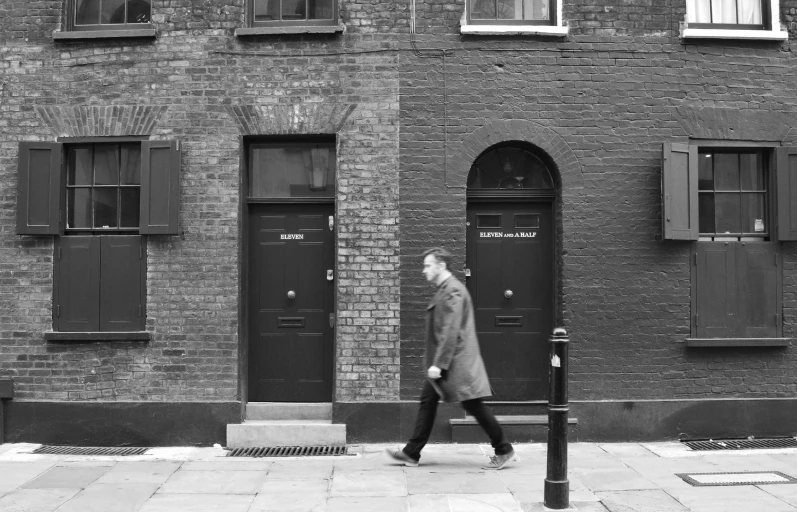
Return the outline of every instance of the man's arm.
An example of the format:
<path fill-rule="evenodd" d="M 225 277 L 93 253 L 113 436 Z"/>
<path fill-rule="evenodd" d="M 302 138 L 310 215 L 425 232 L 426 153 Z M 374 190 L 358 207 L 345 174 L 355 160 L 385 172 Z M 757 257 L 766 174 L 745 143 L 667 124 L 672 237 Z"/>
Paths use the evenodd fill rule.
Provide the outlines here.
<path fill-rule="evenodd" d="M 455 288 L 446 294 L 437 306 L 434 315 L 434 333 L 436 337 L 437 345 L 436 353 L 434 359 L 433 366 L 443 370 L 447 370 L 451 363 L 455 352 L 459 335 L 459 331 L 462 321 L 462 315 L 463 295 L 460 289 Z"/>

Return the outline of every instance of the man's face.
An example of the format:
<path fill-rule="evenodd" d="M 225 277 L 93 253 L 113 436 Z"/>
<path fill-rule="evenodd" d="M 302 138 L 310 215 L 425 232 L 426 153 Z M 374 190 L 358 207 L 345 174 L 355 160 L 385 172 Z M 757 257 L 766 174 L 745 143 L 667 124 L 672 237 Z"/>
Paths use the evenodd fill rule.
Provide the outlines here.
<path fill-rule="evenodd" d="M 441 262 L 439 262 L 433 254 L 429 254 L 424 258 L 423 265 L 423 273 L 426 278 L 428 282 L 435 283 L 437 278 L 444 268 L 444 264 Z"/>

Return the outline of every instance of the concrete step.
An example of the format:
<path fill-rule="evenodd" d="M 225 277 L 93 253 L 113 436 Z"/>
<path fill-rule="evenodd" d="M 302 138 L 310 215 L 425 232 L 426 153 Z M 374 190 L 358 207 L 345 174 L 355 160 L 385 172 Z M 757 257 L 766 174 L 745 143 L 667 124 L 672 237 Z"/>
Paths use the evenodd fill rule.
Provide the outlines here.
<path fill-rule="evenodd" d="M 524 443 L 529 442 L 547 442 L 548 426 L 548 415 L 496 415 L 496 418 L 501 425 L 505 435 L 510 442 Z M 480 443 L 489 442 L 487 436 L 481 428 L 475 418 L 467 415 L 464 419 L 450 419 L 452 431 L 452 441 L 456 443 Z M 576 418 L 568 418 L 568 440 L 577 442 L 578 432 L 577 425 L 578 421 Z"/>
<path fill-rule="evenodd" d="M 246 408 L 246 420 L 331 420 L 332 416 L 332 403 L 293 403 L 271 402 L 248 402 Z"/>
<path fill-rule="evenodd" d="M 247 420 L 240 424 L 227 424 L 227 448 L 287 446 L 344 446 L 346 442 L 346 424 L 332 424 L 330 420 Z"/>

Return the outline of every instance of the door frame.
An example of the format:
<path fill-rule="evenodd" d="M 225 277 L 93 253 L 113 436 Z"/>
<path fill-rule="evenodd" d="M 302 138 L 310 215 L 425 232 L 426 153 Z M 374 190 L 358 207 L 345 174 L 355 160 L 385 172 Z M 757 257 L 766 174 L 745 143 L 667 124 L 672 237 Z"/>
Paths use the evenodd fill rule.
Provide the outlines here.
<path fill-rule="evenodd" d="M 334 282 L 337 283 L 339 275 L 337 252 L 338 244 L 338 206 L 336 198 L 337 194 L 332 197 L 294 198 L 250 198 L 248 174 L 249 168 L 249 148 L 251 144 L 261 141 L 266 137 L 239 135 L 239 206 L 238 210 L 239 226 L 238 234 L 239 244 L 238 259 L 239 263 L 238 324 L 238 392 L 241 403 L 241 419 L 245 418 L 248 400 L 249 366 L 249 310 L 248 305 L 250 289 L 249 282 L 249 226 L 250 204 L 333 204 L 333 212 L 335 223 L 333 231 L 334 273 Z M 333 302 L 336 321 L 333 329 L 332 394 L 331 401 L 335 403 L 335 396 L 337 377 L 337 284 L 333 285 Z M 303 141 L 309 138 L 296 137 L 294 141 Z M 289 142 L 283 136 L 274 140 Z"/>
<path fill-rule="evenodd" d="M 552 211 L 551 220 L 552 235 L 551 239 L 552 263 L 551 283 L 553 292 L 551 297 L 552 325 L 556 328 L 561 317 L 560 310 L 560 288 L 561 282 L 559 278 L 560 260 L 562 254 L 561 247 L 562 236 L 559 207 L 561 203 L 558 196 L 559 188 L 551 191 L 526 191 L 510 190 L 502 192 L 488 191 L 468 191 L 466 195 L 466 219 L 469 205 L 473 203 L 549 203 Z M 548 400 L 530 400 L 526 401 L 490 402 L 494 404 L 511 403 L 545 404 Z M 466 235 L 465 240 L 467 255 L 467 247 L 468 239 Z"/>

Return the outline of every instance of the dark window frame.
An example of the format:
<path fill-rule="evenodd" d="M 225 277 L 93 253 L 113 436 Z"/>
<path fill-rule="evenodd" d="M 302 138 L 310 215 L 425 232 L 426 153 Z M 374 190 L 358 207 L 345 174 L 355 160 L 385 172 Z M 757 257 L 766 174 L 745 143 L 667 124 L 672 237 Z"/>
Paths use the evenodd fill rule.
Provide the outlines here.
<path fill-rule="evenodd" d="M 255 21 L 255 4 L 256 0 L 246 0 L 246 14 L 248 22 L 248 26 L 252 28 L 265 27 L 293 27 L 316 26 L 337 26 L 339 9 L 338 6 L 338 0 L 331 0 L 332 4 L 332 16 L 328 19 L 283 20 L 281 19 L 276 20 L 260 21 Z M 309 0 L 304 0 L 306 4 L 306 12 L 309 12 Z M 279 1 L 280 13 L 282 9 L 282 0 Z"/>
<path fill-rule="evenodd" d="M 81 25 L 76 24 L 77 10 L 77 4 L 78 0 L 66 0 L 65 5 L 64 28 L 66 32 L 82 32 L 115 31 L 149 29 L 154 29 L 152 22 L 152 12 L 153 10 L 152 1 L 150 0 L 150 21 L 142 23 L 97 24 Z"/>
<path fill-rule="evenodd" d="M 549 7 L 549 19 L 545 20 L 539 20 L 495 19 L 480 19 L 472 17 L 473 7 L 473 3 L 478 0 L 467 0 L 467 25 L 504 25 L 545 26 L 559 26 L 559 21 L 557 17 L 558 11 L 558 3 L 564 0 L 550 0 Z M 491 0 L 496 2 L 499 0 Z"/>
<path fill-rule="evenodd" d="M 689 28 L 702 29 L 733 30 L 761 30 L 763 31 L 772 30 L 771 23 L 771 0 L 758 0 L 761 5 L 761 14 L 762 24 L 735 24 L 719 23 L 689 22 L 688 24 Z M 736 0 L 738 14 L 738 4 L 739 0 Z"/>

